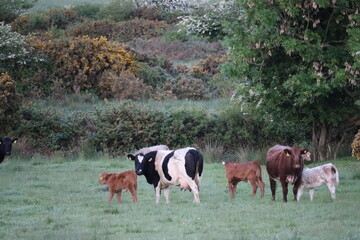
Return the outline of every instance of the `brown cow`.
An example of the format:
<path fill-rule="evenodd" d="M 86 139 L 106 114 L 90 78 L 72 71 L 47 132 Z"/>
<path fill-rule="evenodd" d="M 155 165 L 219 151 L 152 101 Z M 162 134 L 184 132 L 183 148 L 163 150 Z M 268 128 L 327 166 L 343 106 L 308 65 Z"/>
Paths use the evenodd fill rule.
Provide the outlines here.
<path fill-rule="evenodd" d="M 231 198 L 234 198 L 238 182 L 242 181 L 246 182 L 249 181 L 251 185 L 253 190 L 252 192 L 252 196 L 255 197 L 258 186 L 261 190 L 261 197 L 264 197 L 264 188 L 265 184 L 262 180 L 261 169 L 260 163 L 256 161 L 244 163 L 239 163 L 221 162 L 225 165 L 226 175 L 228 182 L 229 193 Z"/>
<path fill-rule="evenodd" d="M 305 149 L 301 149 L 297 147 L 292 147 L 286 146 L 276 145 L 269 149 L 266 156 L 266 166 L 269 177 L 271 191 L 272 193 L 272 200 L 275 200 L 276 181 L 280 181 L 282 186 L 283 197 L 283 201 L 287 203 L 288 184 L 294 184 L 293 190 L 294 196 L 295 201 L 296 199 L 297 191 L 299 186 L 301 182 L 301 176 L 304 166 L 304 160 L 301 154 L 306 154 L 308 151 Z"/>
<path fill-rule="evenodd" d="M 100 175 L 99 174 L 99 179 L 98 183 L 101 184 L 107 184 L 109 188 L 109 196 L 108 200 L 110 204 L 114 194 L 115 192 L 117 195 L 117 202 L 120 204 L 122 190 L 129 190 L 132 196 L 132 200 L 134 203 L 137 202 L 137 176 L 134 170 L 129 170 L 124 172 L 116 173 L 107 173 L 105 172 Z"/>

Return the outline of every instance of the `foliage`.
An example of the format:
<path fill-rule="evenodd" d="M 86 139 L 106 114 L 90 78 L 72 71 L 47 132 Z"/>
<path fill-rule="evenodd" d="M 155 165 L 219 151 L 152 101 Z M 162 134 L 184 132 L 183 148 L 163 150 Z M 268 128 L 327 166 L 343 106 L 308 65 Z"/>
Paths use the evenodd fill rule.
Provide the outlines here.
<path fill-rule="evenodd" d="M 118 25 L 115 21 L 104 19 L 105 20 L 85 21 L 76 25 L 74 25 L 68 29 L 66 35 L 71 37 L 88 36 L 92 38 L 106 37 L 109 41 L 113 38 L 117 31 Z"/>
<path fill-rule="evenodd" d="M 183 75 L 185 76 L 180 76 L 180 79 L 174 83 L 169 83 L 168 81 L 166 85 L 165 86 L 165 90 L 170 87 L 170 89 L 175 96 L 179 99 L 184 99 L 199 100 L 209 98 L 209 89 L 205 82 L 201 79 L 197 78 L 192 78 L 194 77 Z"/>
<path fill-rule="evenodd" d="M 168 26 L 167 24 L 161 21 L 154 21 L 142 19 L 135 19 L 127 21 L 126 21 L 119 23 L 119 26 L 117 32 L 117 39 L 125 42 L 134 40 L 135 39 L 142 38 L 146 39 L 155 37 L 160 36 L 161 31 L 167 28 Z"/>
<path fill-rule="evenodd" d="M 239 15 L 242 14 L 236 3 L 236 1 L 220 1 L 216 4 L 200 5 L 201 7 L 197 8 L 196 10 L 191 12 L 191 14 L 180 17 L 180 21 L 178 25 L 182 31 L 186 32 L 189 35 L 196 35 L 208 38 L 212 40 L 216 39 L 220 39 L 226 35 L 226 29 L 225 20 L 229 20 L 231 21 Z"/>
<path fill-rule="evenodd" d="M 43 41 L 34 39 L 32 46 L 40 53 L 45 54 L 51 59 L 55 67 L 53 75 L 63 80 L 66 88 L 70 91 L 81 91 L 92 90 L 99 94 L 99 88 L 98 84 L 99 78 L 106 70 L 111 70 L 117 73 L 119 73 L 124 70 L 134 71 L 136 67 L 134 59 L 131 53 L 125 49 L 120 45 L 108 42 L 106 38 L 102 37 L 98 38 L 91 38 L 84 36 L 71 40 Z"/>
<path fill-rule="evenodd" d="M 118 106 L 113 105 L 103 109 L 99 109 L 95 112 L 97 133 L 92 138 L 92 143 L 97 151 L 102 151 L 114 155 L 122 155 L 127 152 L 140 146 L 149 146 L 159 144 L 161 135 L 159 131 L 161 128 L 164 116 L 162 112 L 158 109 L 150 109 L 147 107 L 142 107 L 138 104 L 134 102 L 124 102 Z"/>
<path fill-rule="evenodd" d="M 14 126 L 18 119 L 17 117 L 17 113 L 20 107 L 21 103 L 21 96 L 17 93 L 16 88 L 16 84 L 10 76 L 6 73 L 0 73 L 0 103 L 1 101 L 0 110 L 0 124 L 1 128 L 0 132 L 1 136 L 5 134 Z"/>
<path fill-rule="evenodd" d="M 220 73 L 220 65 L 226 62 L 227 60 L 227 56 L 225 55 L 221 55 L 217 54 L 219 55 L 209 55 L 204 59 L 199 61 L 192 69 L 191 73 L 194 77 L 201 78 L 205 80 L 206 80 Z"/>
<path fill-rule="evenodd" d="M 164 17 L 162 15 L 161 9 L 156 7 L 152 7 L 145 6 L 141 7 L 136 8 L 133 14 L 133 17 L 136 18 L 140 18 L 148 20 L 156 21 L 160 21 L 164 20 Z"/>
<path fill-rule="evenodd" d="M 144 83 L 142 79 L 137 78 L 131 71 L 123 71 L 118 74 L 112 71 L 106 71 L 101 77 L 99 83 L 99 88 L 101 97 L 116 98 L 114 99 L 121 100 L 127 99 L 138 100 L 147 99 L 151 98 L 151 92 L 152 88 Z"/>
<path fill-rule="evenodd" d="M 107 5 L 106 6 L 101 8 L 99 13 L 98 14 L 100 19 L 109 19 L 117 22 L 129 20 L 135 9 L 134 5 L 132 0 L 111 0 L 111 2 Z"/>
<path fill-rule="evenodd" d="M 167 79 L 167 75 L 166 74 L 162 68 L 158 66 L 154 67 L 150 67 L 148 64 L 144 63 L 139 63 L 139 67 L 136 71 L 136 76 L 143 80 L 145 84 L 151 86 L 155 88 L 161 88 L 166 80 Z"/>
<path fill-rule="evenodd" d="M 48 13 L 47 11 L 46 15 L 49 21 L 49 25 L 60 29 L 65 29 L 68 25 L 73 24 L 79 21 L 80 20 L 78 16 L 76 11 L 72 9 L 68 8 L 63 8 L 61 9 L 51 9 Z"/>
<path fill-rule="evenodd" d="M 87 2 L 80 4 L 78 4 L 72 7 L 73 10 L 76 11 L 78 16 L 82 18 L 86 18 L 93 19 L 95 20 L 99 18 L 99 14 L 102 5 L 101 4 L 85 3 Z"/>
<path fill-rule="evenodd" d="M 37 0 L 0 0 L 0 22 L 10 23 L 11 22 L 15 19 L 27 9 L 31 8 Z"/>
<path fill-rule="evenodd" d="M 0 72 L 7 72 L 11 75 L 12 73 L 16 72 L 19 66 L 26 64 L 28 59 L 27 57 L 29 53 L 27 49 L 27 44 L 24 37 L 18 33 L 12 31 L 10 25 L 3 25 L 5 26 L 0 25 Z"/>
<path fill-rule="evenodd" d="M 360 131 L 358 131 L 358 132 L 355 136 L 351 146 L 352 148 L 352 156 L 358 159 L 359 161 L 360 159 Z"/>
<path fill-rule="evenodd" d="M 224 69 L 229 76 L 239 79 L 241 86 L 239 90 L 244 109 L 248 111 L 257 111 L 270 121 L 290 121 L 308 127 L 304 130 L 313 132 L 313 146 L 316 159 L 323 161 L 336 156 L 336 145 L 341 144 L 342 138 L 331 138 L 338 135 L 336 128 L 339 125 L 347 126 L 355 125 L 351 122 L 346 120 L 354 118 L 359 110 L 354 104 L 360 93 L 360 86 L 356 80 L 358 70 L 353 68 L 357 66 L 356 53 L 359 49 L 347 32 L 358 29 L 359 23 L 358 2 L 353 0 L 333 1 L 312 1 L 300 3 L 294 0 L 278 1 L 269 1 L 257 0 L 250 3 L 246 2 L 242 4 L 245 13 L 237 24 L 232 24 L 234 37 L 229 40 L 232 62 Z M 340 130 L 342 134 L 346 134 L 346 130 L 352 132 L 352 127 L 345 127 Z"/>

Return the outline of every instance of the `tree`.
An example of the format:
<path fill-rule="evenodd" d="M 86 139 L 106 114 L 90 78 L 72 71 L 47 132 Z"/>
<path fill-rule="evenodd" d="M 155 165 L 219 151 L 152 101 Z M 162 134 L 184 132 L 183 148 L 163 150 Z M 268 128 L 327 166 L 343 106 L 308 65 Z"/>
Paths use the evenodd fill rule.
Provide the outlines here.
<path fill-rule="evenodd" d="M 232 24 L 233 37 L 228 41 L 229 45 L 231 62 L 224 67 L 224 71 L 230 76 L 236 78 L 240 83 L 239 91 L 243 106 L 246 110 L 260 113 L 271 121 L 291 121 L 307 127 L 304 131 L 311 131 L 315 159 L 322 161 L 336 157 L 338 147 L 346 140 L 347 132 L 354 132 L 355 123 L 359 116 L 359 106 L 355 105 L 360 95 L 360 46 L 359 42 L 360 30 L 359 1 L 353 0 L 254 0 L 241 3 L 245 13 L 236 24 Z"/>
<path fill-rule="evenodd" d="M 33 1 L 27 0 L 0 0 L 0 22 L 10 23 L 11 22 L 27 9 L 31 8 L 37 0 L 31 0 Z"/>

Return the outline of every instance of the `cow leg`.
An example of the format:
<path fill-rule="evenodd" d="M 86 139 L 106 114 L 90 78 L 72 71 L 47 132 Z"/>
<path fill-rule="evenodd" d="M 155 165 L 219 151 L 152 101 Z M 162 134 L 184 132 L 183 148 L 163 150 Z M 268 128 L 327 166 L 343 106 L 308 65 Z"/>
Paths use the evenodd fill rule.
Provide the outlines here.
<path fill-rule="evenodd" d="M 264 197 L 264 190 L 265 186 L 264 182 L 260 179 L 257 179 L 257 184 L 259 187 L 261 191 L 261 197 Z"/>
<path fill-rule="evenodd" d="M 283 202 L 287 202 L 288 187 L 288 183 L 284 180 L 281 181 L 283 196 Z"/>
<path fill-rule="evenodd" d="M 117 200 L 118 204 L 120 204 L 121 196 L 122 191 L 121 190 L 117 192 Z"/>
<path fill-rule="evenodd" d="M 310 197 L 310 201 L 313 201 L 313 197 L 314 195 L 315 189 L 310 189 L 309 192 Z"/>
<path fill-rule="evenodd" d="M 238 183 L 239 182 L 233 182 L 232 185 L 232 198 L 236 197 L 235 196 L 236 191 Z"/>
<path fill-rule="evenodd" d="M 161 191 L 160 186 L 158 186 L 155 188 L 156 202 L 157 203 L 159 203 L 160 199 Z"/>
<path fill-rule="evenodd" d="M 299 201 L 304 191 L 304 187 L 300 186 L 297 193 L 296 198 L 297 201 Z"/>
<path fill-rule="evenodd" d="M 276 186 L 276 181 L 271 178 L 269 178 L 271 193 L 272 191 L 272 199 L 274 202 L 275 198 Z"/>
<path fill-rule="evenodd" d="M 336 189 L 335 184 L 329 183 L 327 183 L 327 186 L 331 194 L 332 199 L 334 199 L 335 201 L 336 197 L 336 192 L 335 194 Z"/>
<path fill-rule="evenodd" d="M 132 202 L 135 203 L 139 200 L 137 200 L 137 195 L 136 188 L 130 188 L 129 190 L 132 196 Z"/>
<path fill-rule="evenodd" d="M 169 198 L 170 191 L 170 187 L 168 187 L 164 189 L 164 194 L 167 205 L 168 204 L 170 203 Z"/>
<path fill-rule="evenodd" d="M 294 200 L 297 201 L 297 193 L 299 188 L 301 184 L 301 180 L 298 179 L 295 183 L 293 188 Z"/>
<path fill-rule="evenodd" d="M 256 195 L 257 190 L 258 186 L 255 180 L 253 179 L 249 179 L 249 181 L 252 187 L 252 197 L 254 198 Z"/>
<path fill-rule="evenodd" d="M 230 198 L 234 198 L 235 197 L 235 193 L 233 189 L 234 187 L 233 183 L 232 182 L 228 182 L 228 186 Z"/>
<path fill-rule="evenodd" d="M 194 197 L 194 202 L 196 203 L 200 203 L 199 192 L 198 186 L 194 180 L 193 182 L 190 178 L 188 182 L 187 180 L 187 182 L 190 188 L 193 193 Z"/>
<path fill-rule="evenodd" d="M 108 200 L 109 204 L 112 200 L 113 196 L 115 192 L 112 190 L 110 190 Z"/>

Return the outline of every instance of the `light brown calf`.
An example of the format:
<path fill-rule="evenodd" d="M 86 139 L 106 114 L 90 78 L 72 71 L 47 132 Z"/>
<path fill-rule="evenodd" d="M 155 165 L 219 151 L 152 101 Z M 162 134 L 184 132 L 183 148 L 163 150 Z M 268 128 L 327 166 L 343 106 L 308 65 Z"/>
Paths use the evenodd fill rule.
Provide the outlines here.
<path fill-rule="evenodd" d="M 238 163 L 222 162 L 225 166 L 226 174 L 228 181 L 228 186 L 230 197 L 234 198 L 238 182 L 243 181 L 245 182 L 249 181 L 251 185 L 253 190 L 252 192 L 252 196 L 255 197 L 258 186 L 261 190 L 261 197 L 264 197 L 264 188 L 265 184 L 262 180 L 261 169 L 260 163 L 256 161 L 251 162 L 243 163 Z"/>
<path fill-rule="evenodd" d="M 122 190 L 129 190 L 132 196 L 132 200 L 134 203 L 137 202 L 137 177 L 136 173 L 132 170 L 122 172 L 118 173 L 107 173 L 105 172 L 100 175 L 99 174 L 99 179 L 98 183 L 100 184 L 104 184 L 108 185 L 109 189 L 109 196 L 108 200 L 110 203 L 115 193 L 117 194 L 117 202 L 120 204 Z"/>

